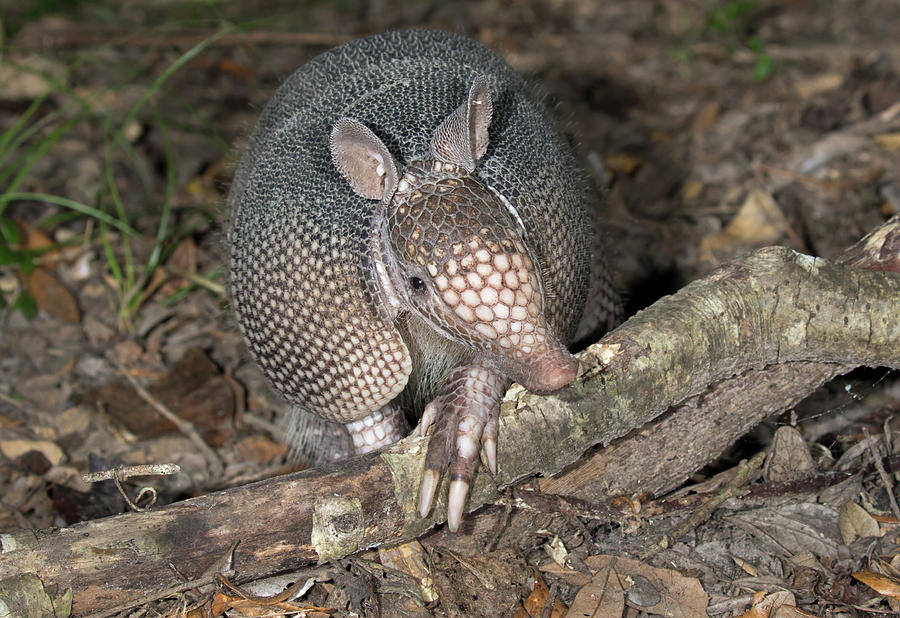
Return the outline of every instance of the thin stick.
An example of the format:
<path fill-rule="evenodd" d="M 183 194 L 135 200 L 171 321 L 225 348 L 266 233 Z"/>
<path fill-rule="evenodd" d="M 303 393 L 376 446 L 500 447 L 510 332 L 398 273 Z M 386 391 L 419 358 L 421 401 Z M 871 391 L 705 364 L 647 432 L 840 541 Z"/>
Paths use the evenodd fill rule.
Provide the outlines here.
<path fill-rule="evenodd" d="M 641 555 L 640 559 L 645 560 L 671 545 L 673 541 L 683 536 L 689 531 L 707 519 L 718 506 L 728 499 L 735 497 L 740 493 L 743 487 L 762 464 L 765 458 L 765 451 L 761 451 L 748 461 L 744 460 L 738 466 L 735 476 L 727 486 L 717 495 L 701 506 L 687 519 L 651 546 Z"/>
<path fill-rule="evenodd" d="M 900 521 L 900 506 L 897 501 L 893 489 L 893 485 L 889 476 L 886 471 L 882 462 L 881 456 L 875 444 L 866 427 L 863 427 L 863 432 L 868 445 L 873 462 L 888 496 L 895 517 Z"/>
<path fill-rule="evenodd" d="M 224 476 L 224 465 L 214 450 L 208 446 L 193 424 L 179 417 L 169 409 L 137 382 L 127 369 L 113 355 L 108 355 L 109 359 L 126 378 L 141 398 L 150 405 L 162 416 L 174 424 L 182 434 L 189 438 L 194 445 L 200 450 L 209 468 L 209 481 L 212 485 Z"/>

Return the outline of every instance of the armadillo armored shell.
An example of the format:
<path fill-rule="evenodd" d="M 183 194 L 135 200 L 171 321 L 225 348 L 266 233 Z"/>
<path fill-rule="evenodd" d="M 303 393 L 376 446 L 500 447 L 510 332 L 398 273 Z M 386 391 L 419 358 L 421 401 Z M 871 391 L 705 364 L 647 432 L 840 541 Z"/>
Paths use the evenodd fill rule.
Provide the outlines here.
<path fill-rule="evenodd" d="M 341 45 L 314 58 L 288 78 L 264 109 L 236 171 L 228 202 L 228 268 L 231 299 L 242 332 L 271 385 L 299 408 L 343 424 L 360 419 L 397 397 L 407 386 L 413 361 L 404 334 L 381 304 L 373 271 L 372 239 L 378 202 L 358 196 L 336 170 L 329 149 L 329 136 L 336 119 L 351 116 L 372 129 L 401 166 L 427 158 L 434 129 L 462 103 L 476 75 L 485 76 L 494 105 L 488 147 L 475 172 L 481 181 L 507 202 L 523 230 L 523 239 L 538 263 L 543 285 L 546 320 L 561 342 L 571 338 L 583 310 L 590 277 L 590 226 L 584 209 L 589 194 L 569 148 L 548 118 L 545 107 L 518 76 L 490 50 L 466 37 L 439 31 L 410 30 L 376 35 Z"/>

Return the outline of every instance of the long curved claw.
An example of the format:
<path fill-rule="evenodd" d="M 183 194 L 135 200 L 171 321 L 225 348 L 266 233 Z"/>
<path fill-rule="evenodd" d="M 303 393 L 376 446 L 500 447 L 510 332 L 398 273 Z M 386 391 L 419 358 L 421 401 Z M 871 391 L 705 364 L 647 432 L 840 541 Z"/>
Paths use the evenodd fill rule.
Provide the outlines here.
<path fill-rule="evenodd" d="M 439 413 L 438 404 L 437 405 L 438 400 L 436 399 L 428 404 L 425 408 L 422 416 L 417 425 L 410 434 L 417 437 L 423 437 L 427 434 L 427 430 L 433 426 Z"/>
<path fill-rule="evenodd" d="M 426 414 L 433 423 L 434 430 L 425 459 L 425 470 L 420 488 L 419 511 L 424 518 L 430 510 L 440 477 L 450 463 L 451 482 L 448 503 L 448 526 L 453 532 L 458 529 L 473 476 L 478 464 L 478 454 L 483 446 L 490 469 L 496 471 L 496 441 L 499 404 L 507 381 L 497 370 L 476 364 L 458 368 L 452 372 L 443 390 L 426 408 Z"/>
<path fill-rule="evenodd" d="M 498 429 L 498 414 L 491 417 L 485 426 L 482 438 L 482 449 L 488 466 L 492 474 L 496 476 L 497 470 L 496 448 Z"/>

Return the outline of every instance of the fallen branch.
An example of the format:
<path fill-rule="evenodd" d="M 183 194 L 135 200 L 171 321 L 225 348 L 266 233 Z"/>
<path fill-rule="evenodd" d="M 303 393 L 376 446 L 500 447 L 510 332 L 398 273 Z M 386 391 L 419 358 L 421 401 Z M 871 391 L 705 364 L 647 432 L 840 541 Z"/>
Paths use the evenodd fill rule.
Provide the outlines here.
<path fill-rule="evenodd" d="M 900 275 L 866 270 L 806 256 L 778 247 L 756 252 L 642 311 L 580 356 L 584 372 L 575 383 L 553 396 L 538 396 L 513 388 L 502 406 L 497 478 L 479 473 L 468 504 L 471 510 L 495 498 L 500 488 L 535 474 L 552 475 L 577 460 L 585 450 L 626 435 L 674 406 L 709 392 L 709 386 L 774 365 L 796 369 L 804 362 L 827 363 L 839 372 L 857 366 L 900 367 L 900 321 L 895 316 L 900 297 Z M 20 531 L 1 537 L 0 585 L 18 585 L 65 604 L 67 592 L 75 614 L 82 615 L 124 605 L 169 587 L 210 583 L 210 567 L 232 555 L 236 581 L 245 581 L 378 545 L 414 538 L 445 517 L 445 502 L 439 501 L 430 518 L 421 519 L 415 514 L 416 492 L 425 450 L 425 440 L 406 440 L 383 452 L 324 467 L 203 496 L 144 513 L 131 513 L 61 529 Z M 883 270 L 900 270 L 900 219 L 895 218 L 857 247 L 857 253 L 846 258 L 866 265 L 879 255 Z M 689 444 L 706 444 L 691 465 L 728 445 L 724 426 L 712 426 L 693 436 Z M 628 463 L 636 468 L 658 470 L 667 453 L 664 449 L 643 451 L 643 460 Z M 598 487 L 615 487 L 612 478 L 610 461 L 602 467 Z M 692 404 L 707 418 L 717 413 L 698 399 Z M 670 484 L 683 470 L 664 473 Z M 641 486 L 621 487 L 630 493 L 645 491 Z"/>
<path fill-rule="evenodd" d="M 692 474 L 716 458 L 724 449 L 766 418 L 790 409 L 825 382 L 858 366 L 852 363 L 795 361 L 769 365 L 761 369 L 752 369 L 711 386 L 708 390 L 685 401 L 641 428 L 640 432 L 627 436 L 562 473 L 552 477 L 540 479 L 539 487 L 542 492 L 562 494 L 594 501 L 608 495 L 644 493 L 657 496 L 677 487 Z M 900 225 L 896 216 L 846 251 L 838 260 L 843 264 L 860 268 L 896 273 L 900 272 Z M 712 436 L 713 439 L 699 439 L 698 436 Z"/>

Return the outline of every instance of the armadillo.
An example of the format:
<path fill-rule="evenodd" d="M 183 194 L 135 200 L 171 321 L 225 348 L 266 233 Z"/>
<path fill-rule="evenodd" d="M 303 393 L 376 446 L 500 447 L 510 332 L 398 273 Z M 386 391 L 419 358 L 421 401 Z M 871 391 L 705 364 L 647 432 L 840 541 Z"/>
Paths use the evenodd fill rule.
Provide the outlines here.
<path fill-rule="evenodd" d="M 565 347 L 577 328 L 593 280 L 601 316 L 612 317 L 614 303 L 600 259 L 593 258 L 588 187 L 569 146 L 550 120 L 544 104 L 515 72 L 488 48 L 464 36 L 439 31 L 411 30 L 374 35 L 338 46 L 305 63 L 282 84 L 262 113 L 238 165 L 228 199 L 227 246 L 230 296 L 240 329 L 270 385 L 295 406 L 295 424 L 309 413 L 345 426 L 360 454 L 399 440 L 407 429 L 404 411 L 420 412 L 419 435 L 432 431 L 417 505 L 422 516 L 428 515 L 441 477 L 449 467 L 448 526 L 457 530 L 480 451 L 495 474 L 499 402 L 513 379 L 534 392 L 554 392 L 574 379 L 578 363 Z"/>

